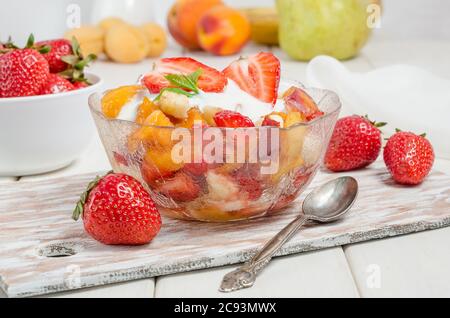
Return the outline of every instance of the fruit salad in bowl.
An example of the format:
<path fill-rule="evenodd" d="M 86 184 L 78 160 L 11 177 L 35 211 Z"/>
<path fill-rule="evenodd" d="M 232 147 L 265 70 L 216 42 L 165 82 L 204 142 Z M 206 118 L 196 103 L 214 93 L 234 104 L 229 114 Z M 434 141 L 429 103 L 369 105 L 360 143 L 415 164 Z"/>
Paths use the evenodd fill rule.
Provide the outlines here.
<path fill-rule="evenodd" d="M 281 80 L 279 60 L 272 53 L 261 53 L 232 62 L 225 70 L 220 71 L 187 57 L 163 59 L 155 63 L 152 71 L 142 76 L 138 84 L 116 88 L 101 94 L 93 94 L 89 99 L 90 108 L 114 171 L 131 175 L 143 183 L 163 215 L 180 219 L 215 222 L 232 221 L 264 216 L 281 210 L 297 198 L 311 181 L 320 166 L 341 107 L 339 99 L 333 92 L 305 87 L 293 81 Z"/>

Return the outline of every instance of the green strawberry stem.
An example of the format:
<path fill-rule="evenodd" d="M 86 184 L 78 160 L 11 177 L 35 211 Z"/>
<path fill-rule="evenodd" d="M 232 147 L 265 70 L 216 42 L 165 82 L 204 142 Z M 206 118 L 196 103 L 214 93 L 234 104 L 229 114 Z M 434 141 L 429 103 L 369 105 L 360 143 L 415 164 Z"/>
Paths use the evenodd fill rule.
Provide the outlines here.
<path fill-rule="evenodd" d="M 73 37 L 71 42 L 72 46 L 73 55 L 66 55 L 60 59 L 69 65 L 68 69 L 58 74 L 74 83 L 75 82 L 82 82 L 86 83 L 90 85 L 89 81 L 85 78 L 84 69 L 89 66 L 89 64 L 97 59 L 97 55 L 91 54 L 85 57 L 82 53 L 79 43 L 75 37 Z"/>
<path fill-rule="evenodd" d="M 379 128 L 386 126 L 388 124 L 385 122 L 378 122 L 370 120 L 369 116 L 366 114 L 363 118 L 369 121 L 374 127 Z"/>
<path fill-rule="evenodd" d="M 94 180 L 89 183 L 86 189 L 81 195 L 79 200 L 76 205 L 72 215 L 72 219 L 76 221 L 78 221 L 80 217 L 81 216 L 82 216 L 84 211 L 84 207 L 91 192 L 98 184 L 104 177 L 114 172 L 112 171 L 109 172 L 103 176 L 97 176 Z"/>

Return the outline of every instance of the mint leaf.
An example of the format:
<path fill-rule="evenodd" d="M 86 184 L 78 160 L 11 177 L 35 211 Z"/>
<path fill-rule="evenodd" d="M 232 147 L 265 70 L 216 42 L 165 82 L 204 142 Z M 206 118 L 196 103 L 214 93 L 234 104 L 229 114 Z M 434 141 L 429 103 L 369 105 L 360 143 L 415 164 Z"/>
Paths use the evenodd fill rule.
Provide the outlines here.
<path fill-rule="evenodd" d="M 198 69 L 197 71 L 193 73 L 188 75 L 174 74 L 169 74 L 164 77 L 173 85 L 180 88 L 194 92 L 194 93 L 199 94 L 198 83 L 199 77 L 200 77 L 202 73 L 202 69 Z"/>
<path fill-rule="evenodd" d="M 167 91 L 172 92 L 179 94 L 184 95 L 190 98 L 198 94 L 194 93 L 191 93 L 184 90 L 181 88 L 169 87 L 167 88 L 163 88 L 160 92 L 158 96 L 154 99 L 154 102 L 157 102 L 161 97 L 163 93 Z"/>

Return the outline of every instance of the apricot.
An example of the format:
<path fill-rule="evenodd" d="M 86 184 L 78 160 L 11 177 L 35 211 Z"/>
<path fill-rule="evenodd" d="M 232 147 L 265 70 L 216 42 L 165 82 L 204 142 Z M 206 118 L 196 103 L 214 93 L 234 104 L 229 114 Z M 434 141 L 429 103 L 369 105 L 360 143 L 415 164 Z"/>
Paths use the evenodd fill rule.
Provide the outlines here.
<path fill-rule="evenodd" d="M 122 19 L 118 17 L 108 17 L 99 22 L 98 26 L 104 30 L 106 32 L 113 27 L 117 26 L 118 25 L 123 25 L 127 23 Z"/>
<path fill-rule="evenodd" d="M 203 14 L 211 8 L 218 5 L 222 4 L 222 0 L 177 0 L 170 10 L 167 18 L 169 31 L 176 41 L 185 48 L 194 50 L 196 49 L 200 49 L 200 45 L 197 36 L 197 26 Z"/>
<path fill-rule="evenodd" d="M 139 91 L 143 90 L 143 87 L 138 85 L 133 85 L 131 86 L 123 86 L 113 90 L 108 91 L 103 97 L 101 101 L 102 107 L 102 111 L 105 116 L 110 119 L 114 119 L 118 117 L 124 105 L 133 99 L 139 92 Z"/>
<path fill-rule="evenodd" d="M 141 30 L 143 31 L 147 38 L 149 44 L 149 48 L 147 56 L 150 57 L 160 57 L 165 50 L 167 46 L 167 36 L 165 30 L 159 25 L 155 23 L 148 23 L 141 26 Z"/>
<path fill-rule="evenodd" d="M 247 17 L 237 10 L 223 5 L 208 10 L 202 17 L 199 22 L 197 32 L 200 45 L 204 50 L 219 56 L 230 55 L 238 53 L 249 41 L 251 34 L 251 27 Z"/>
<path fill-rule="evenodd" d="M 126 63 L 136 63 L 146 58 L 149 50 L 149 44 L 145 35 L 141 29 L 127 24 L 118 24 L 109 29 L 105 37 L 105 51 L 108 57 L 115 62 Z"/>
<path fill-rule="evenodd" d="M 74 36 L 80 44 L 81 52 L 86 56 L 92 54 L 101 55 L 104 51 L 104 32 L 102 28 L 93 26 L 82 26 L 82 27 L 70 30 L 65 33 L 64 37 L 70 41 Z"/>

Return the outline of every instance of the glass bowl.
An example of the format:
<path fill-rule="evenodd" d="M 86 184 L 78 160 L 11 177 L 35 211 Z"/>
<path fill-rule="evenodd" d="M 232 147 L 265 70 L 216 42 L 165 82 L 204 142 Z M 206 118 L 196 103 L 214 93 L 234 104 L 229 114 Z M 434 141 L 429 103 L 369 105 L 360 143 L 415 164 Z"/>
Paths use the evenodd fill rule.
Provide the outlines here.
<path fill-rule="evenodd" d="M 342 105 L 337 95 L 331 91 L 311 88 L 306 91 L 316 102 L 325 115 L 310 122 L 286 128 L 263 127 L 240 129 L 209 127 L 201 127 L 190 129 L 139 125 L 130 121 L 106 118 L 101 111 L 101 94 L 93 94 L 88 101 L 101 138 L 114 171 L 131 175 L 140 181 L 148 190 L 163 216 L 180 219 L 213 222 L 235 221 L 265 216 L 280 211 L 298 197 L 312 181 L 321 164 Z"/>

